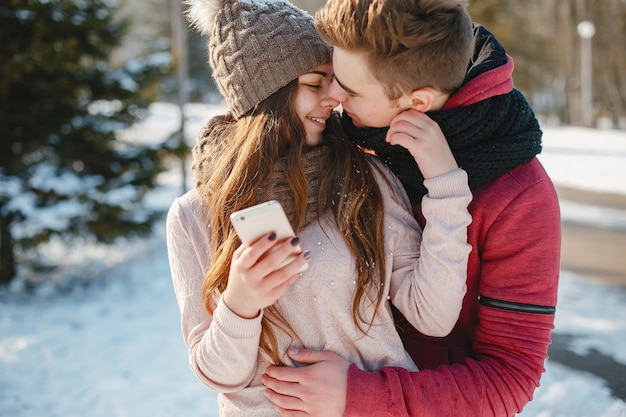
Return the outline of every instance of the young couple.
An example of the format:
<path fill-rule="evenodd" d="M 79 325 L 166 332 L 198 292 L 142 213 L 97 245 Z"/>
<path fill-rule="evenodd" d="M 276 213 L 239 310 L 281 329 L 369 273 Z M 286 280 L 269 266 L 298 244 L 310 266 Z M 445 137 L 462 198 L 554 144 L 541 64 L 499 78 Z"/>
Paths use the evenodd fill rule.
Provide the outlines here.
<path fill-rule="evenodd" d="M 192 370 L 203 383 L 219 392 L 220 415 L 345 416 L 373 415 L 456 416 L 511 416 L 520 411 L 538 385 L 550 341 L 559 272 L 560 222 L 556 191 L 535 156 L 541 150 L 541 131 L 529 105 L 511 83 L 512 61 L 488 31 L 472 23 L 461 0 L 331 0 L 316 14 L 315 27 L 309 15 L 280 0 L 191 0 L 190 19 L 209 39 L 209 61 L 217 84 L 229 108 L 229 114 L 212 119 L 201 132 L 193 153 L 196 188 L 174 202 L 168 216 L 168 254 Z M 228 220 L 231 212 L 271 199 L 281 201 L 298 237 L 278 241 L 272 233 L 247 246 L 241 245 Z M 344 112 L 341 118 L 332 111 L 341 101 Z M 276 270 L 283 260 L 296 253 L 293 261 Z M 297 272 L 305 262 L 310 266 L 303 274 Z"/>

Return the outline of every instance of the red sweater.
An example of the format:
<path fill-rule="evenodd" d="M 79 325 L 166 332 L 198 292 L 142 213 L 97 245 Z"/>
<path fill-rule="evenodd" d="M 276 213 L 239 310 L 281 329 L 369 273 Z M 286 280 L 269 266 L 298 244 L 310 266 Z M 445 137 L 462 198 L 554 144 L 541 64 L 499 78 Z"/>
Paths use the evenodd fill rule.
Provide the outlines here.
<path fill-rule="evenodd" d="M 468 265 L 467 290 L 459 320 L 451 334 L 444 338 L 430 338 L 420 335 L 406 324 L 400 332 L 407 349 L 422 371 L 410 372 L 400 368 L 385 368 L 378 372 L 363 372 L 353 365 L 349 370 L 347 400 L 345 416 L 418 416 L 422 417 L 469 416 L 514 416 L 530 400 L 543 372 L 554 317 L 552 308 L 556 305 L 560 258 L 560 211 L 554 186 L 538 160 L 534 159 L 473 192 L 474 198 L 469 208 L 473 220 L 468 229 L 468 240 L 472 247 Z"/>
<path fill-rule="evenodd" d="M 473 222 L 468 229 L 468 242 L 472 245 L 467 274 L 467 290 L 459 320 L 450 335 L 444 338 L 430 338 L 420 334 L 404 321 L 399 322 L 399 332 L 407 349 L 421 371 L 409 372 L 400 368 L 384 368 L 377 372 L 365 372 L 352 365 L 349 370 L 345 416 L 494 417 L 514 416 L 530 400 L 543 372 L 553 324 L 560 264 L 561 223 L 557 195 L 551 180 L 536 158 L 472 192 L 475 196 L 469 207 Z M 467 106 L 490 97 L 510 92 L 513 87 L 511 76 L 514 66 L 512 59 L 506 55 L 504 64 L 482 73 L 466 84 L 447 101 L 444 108 Z M 415 207 L 416 217 L 420 218 L 420 207 Z"/>

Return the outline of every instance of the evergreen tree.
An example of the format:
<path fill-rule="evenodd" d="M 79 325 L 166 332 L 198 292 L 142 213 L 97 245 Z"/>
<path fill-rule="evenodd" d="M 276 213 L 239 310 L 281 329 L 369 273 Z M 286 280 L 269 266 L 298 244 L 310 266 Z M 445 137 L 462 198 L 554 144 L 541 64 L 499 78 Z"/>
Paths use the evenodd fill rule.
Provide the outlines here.
<path fill-rule="evenodd" d="M 9 283 L 16 274 L 16 253 L 24 253 L 55 236 L 95 236 L 100 242 L 111 242 L 115 237 L 148 234 L 153 222 L 162 215 L 141 203 L 143 195 L 155 185 L 155 178 L 162 170 L 163 145 L 144 145 L 125 142 L 115 133 L 138 121 L 146 112 L 146 108 L 155 92 L 156 82 L 169 64 L 168 58 L 160 61 L 153 56 L 112 68 L 108 58 L 121 41 L 128 23 L 114 17 L 115 3 L 109 0 L 3 0 L 0 5 L 0 129 L 2 133 L 0 157 L 0 283 Z"/>

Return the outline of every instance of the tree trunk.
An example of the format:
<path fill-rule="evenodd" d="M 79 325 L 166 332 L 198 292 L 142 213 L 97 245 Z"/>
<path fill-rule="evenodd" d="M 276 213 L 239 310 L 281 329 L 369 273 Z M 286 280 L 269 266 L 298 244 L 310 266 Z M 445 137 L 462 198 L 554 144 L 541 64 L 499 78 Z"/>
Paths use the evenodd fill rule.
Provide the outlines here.
<path fill-rule="evenodd" d="M 12 280 L 16 273 L 15 256 L 13 250 L 13 244 L 11 235 L 9 229 L 10 220 L 6 218 L 0 218 L 0 285 L 8 284 Z"/>

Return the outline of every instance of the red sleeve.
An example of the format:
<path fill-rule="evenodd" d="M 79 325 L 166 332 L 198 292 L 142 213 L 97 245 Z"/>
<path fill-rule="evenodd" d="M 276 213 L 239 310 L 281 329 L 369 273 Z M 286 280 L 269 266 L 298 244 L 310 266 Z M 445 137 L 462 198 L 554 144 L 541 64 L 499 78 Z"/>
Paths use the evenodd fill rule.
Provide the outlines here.
<path fill-rule="evenodd" d="M 377 372 L 364 372 L 353 366 L 349 370 L 347 399 L 345 416 L 375 415 L 380 416 L 417 416 L 421 417 L 470 416 L 491 417 L 514 416 L 530 400 L 543 372 L 554 318 L 553 314 L 519 311 L 484 305 L 476 299 L 468 303 L 476 310 L 477 325 L 468 331 L 473 332 L 472 354 L 455 364 L 444 364 L 432 370 L 409 372 L 400 368 L 385 368 Z M 477 202 L 489 208 L 480 216 L 476 241 L 471 242 L 480 257 L 477 287 L 480 296 L 522 305 L 537 306 L 556 306 L 560 253 L 560 216 L 557 197 L 551 182 L 545 177 L 531 185 L 508 181 L 507 187 L 519 188 L 510 198 L 492 194 Z"/>

